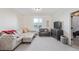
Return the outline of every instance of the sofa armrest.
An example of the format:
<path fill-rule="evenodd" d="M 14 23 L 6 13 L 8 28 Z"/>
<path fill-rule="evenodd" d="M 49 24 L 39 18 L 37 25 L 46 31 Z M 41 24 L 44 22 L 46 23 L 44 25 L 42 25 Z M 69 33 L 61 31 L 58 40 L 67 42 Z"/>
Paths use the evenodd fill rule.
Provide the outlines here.
<path fill-rule="evenodd" d="M 4 35 L 0 37 L 0 50 L 13 50 L 16 46 L 17 40 L 20 40 L 22 38 L 18 38 L 14 36 L 10 36 Z"/>
<path fill-rule="evenodd" d="M 0 50 L 7 50 L 11 49 L 13 43 L 11 42 L 13 42 L 13 38 L 7 37 L 8 36 L 3 36 L 1 37 L 0 38 Z"/>

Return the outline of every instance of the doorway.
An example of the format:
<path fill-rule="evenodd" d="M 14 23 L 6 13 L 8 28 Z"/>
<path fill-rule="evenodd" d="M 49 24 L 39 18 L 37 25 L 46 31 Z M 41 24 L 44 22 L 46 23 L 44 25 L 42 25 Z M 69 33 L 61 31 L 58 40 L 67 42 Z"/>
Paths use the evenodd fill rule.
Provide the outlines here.
<path fill-rule="evenodd" d="M 71 34 L 72 42 L 72 46 L 77 47 L 75 48 L 79 48 L 79 11 L 74 11 L 76 12 L 71 13 Z"/>

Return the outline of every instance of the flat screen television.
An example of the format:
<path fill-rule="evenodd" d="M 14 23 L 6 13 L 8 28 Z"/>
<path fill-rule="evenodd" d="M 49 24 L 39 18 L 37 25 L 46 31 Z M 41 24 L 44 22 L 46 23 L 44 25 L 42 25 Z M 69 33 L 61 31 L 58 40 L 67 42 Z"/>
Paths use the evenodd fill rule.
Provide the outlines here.
<path fill-rule="evenodd" d="M 62 27 L 62 23 L 58 21 L 54 22 L 54 28 L 59 29 L 63 28 Z"/>

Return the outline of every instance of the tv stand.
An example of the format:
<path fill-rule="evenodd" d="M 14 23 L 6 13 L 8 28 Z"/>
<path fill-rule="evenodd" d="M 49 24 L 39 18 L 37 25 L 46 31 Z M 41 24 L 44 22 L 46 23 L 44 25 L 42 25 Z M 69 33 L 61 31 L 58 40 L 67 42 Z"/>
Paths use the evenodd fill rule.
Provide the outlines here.
<path fill-rule="evenodd" d="M 60 40 L 60 36 L 63 35 L 63 30 L 59 29 L 52 29 L 51 32 L 51 36 L 57 39 L 58 40 Z"/>

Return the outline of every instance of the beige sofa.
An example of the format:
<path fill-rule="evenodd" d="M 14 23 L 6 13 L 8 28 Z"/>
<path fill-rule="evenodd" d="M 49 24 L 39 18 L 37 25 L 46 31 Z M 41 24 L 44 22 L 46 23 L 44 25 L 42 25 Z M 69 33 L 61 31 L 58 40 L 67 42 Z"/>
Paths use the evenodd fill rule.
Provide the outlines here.
<path fill-rule="evenodd" d="M 0 38 L 0 50 L 13 50 L 22 42 L 21 39 L 22 41 L 22 36 L 16 37 L 18 36 L 6 35 L 2 35 Z"/>
<path fill-rule="evenodd" d="M 33 37 L 34 39 L 35 32 L 26 32 L 28 33 L 24 33 L 20 35 L 6 35 L 4 34 L 0 36 L 0 50 L 14 50 L 20 43 L 25 42 L 32 42 Z"/>

